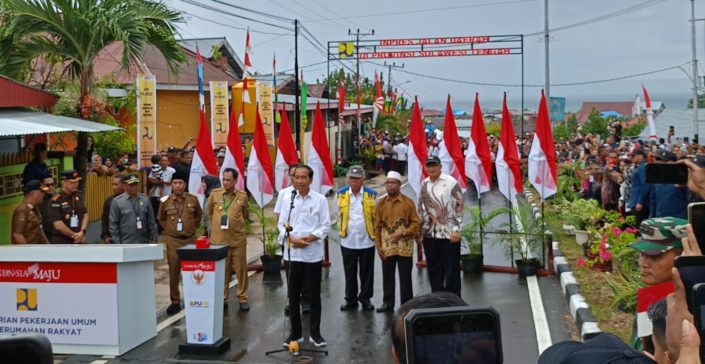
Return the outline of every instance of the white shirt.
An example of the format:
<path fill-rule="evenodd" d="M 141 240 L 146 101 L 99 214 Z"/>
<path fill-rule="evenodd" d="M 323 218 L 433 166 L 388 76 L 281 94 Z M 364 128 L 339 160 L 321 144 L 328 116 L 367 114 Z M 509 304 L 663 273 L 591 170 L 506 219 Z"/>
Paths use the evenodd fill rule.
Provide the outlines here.
<path fill-rule="evenodd" d="M 407 160 L 407 156 L 408 148 L 405 143 L 398 143 L 394 148 L 397 155 L 397 159 L 400 161 L 405 161 Z"/>
<path fill-rule="evenodd" d="M 293 211 L 290 210 L 291 200 L 291 192 L 285 194 L 283 198 L 279 220 L 277 225 L 280 233 L 280 239 L 283 239 L 285 231 L 285 226 L 288 217 L 290 225 L 293 229 L 289 234 L 293 237 L 304 237 L 310 235 L 315 235 L 318 239 L 305 248 L 296 248 L 292 245 L 290 251 L 292 262 L 298 262 L 313 263 L 322 261 L 324 252 L 323 245 L 323 240 L 328 234 L 330 230 L 330 219 L 327 199 L 322 195 L 310 189 L 308 194 L 303 198 L 297 193 L 294 202 L 294 207 Z M 284 260 L 289 260 L 289 251 L 285 249 L 283 256 Z"/>
<path fill-rule="evenodd" d="M 167 196 L 171 194 L 172 190 L 171 184 L 172 176 L 175 172 L 175 169 L 171 167 L 168 167 L 164 170 L 162 170 L 161 180 L 165 183 L 161 188 L 155 188 L 151 196 L 152 197 L 158 197 Z M 163 190 L 161 194 L 160 193 L 161 190 Z"/>
<path fill-rule="evenodd" d="M 374 241 L 370 238 L 367 232 L 364 218 L 363 205 L 364 190 L 362 187 L 356 196 L 350 188 L 347 192 L 350 196 L 350 201 L 347 229 L 347 235 L 345 238 L 341 237 L 340 244 L 344 247 L 350 249 L 364 249 L 374 247 L 375 245 Z M 338 198 L 336 194 L 336 198 L 334 202 L 334 215 L 337 216 L 339 211 L 338 206 Z"/>
<path fill-rule="evenodd" d="M 278 194 L 277 198 L 273 211 L 276 215 L 281 213 L 282 200 L 283 201 L 285 195 L 286 195 L 290 196 L 294 188 L 293 186 L 289 186 L 279 191 Z"/>

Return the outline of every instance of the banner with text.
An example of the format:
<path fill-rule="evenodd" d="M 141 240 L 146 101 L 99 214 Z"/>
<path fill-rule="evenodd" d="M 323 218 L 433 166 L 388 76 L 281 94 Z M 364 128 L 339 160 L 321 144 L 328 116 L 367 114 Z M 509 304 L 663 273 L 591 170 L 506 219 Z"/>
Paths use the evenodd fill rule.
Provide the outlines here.
<path fill-rule="evenodd" d="M 136 130 L 138 159 L 140 167 L 148 167 L 152 165 L 150 158 L 157 152 L 156 119 L 157 102 L 156 95 L 156 77 L 149 75 L 139 75 L 137 78 L 137 130 Z"/>
<path fill-rule="evenodd" d="M 258 88 L 259 90 L 259 109 L 260 117 L 263 123 L 264 131 L 268 146 L 273 147 L 275 146 L 274 137 L 273 103 L 272 100 L 272 89 L 271 85 L 261 83 Z"/>
<path fill-rule="evenodd" d="M 184 293 L 184 304 L 186 312 L 186 324 L 187 344 L 214 344 L 222 335 L 222 295 L 216 294 L 223 291 L 224 267 L 224 260 L 217 261 L 181 261 L 182 278 Z M 220 315 L 216 315 L 216 310 L 220 310 Z"/>
<path fill-rule="evenodd" d="M 211 128 L 213 144 L 215 148 L 225 146 L 227 142 L 228 131 L 229 105 L 228 93 L 229 91 L 227 81 L 210 81 L 211 122 Z"/>

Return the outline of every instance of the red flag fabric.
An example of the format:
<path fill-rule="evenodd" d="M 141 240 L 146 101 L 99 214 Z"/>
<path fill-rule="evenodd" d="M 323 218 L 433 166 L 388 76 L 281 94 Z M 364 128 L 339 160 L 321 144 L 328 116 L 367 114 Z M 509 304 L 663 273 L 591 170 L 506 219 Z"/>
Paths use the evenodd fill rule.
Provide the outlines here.
<path fill-rule="evenodd" d="M 241 112 L 238 123 L 239 127 L 240 126 L 244 125 L 245 105 L 251 102 L 249 93 L 248 78 L 248 67 L 252 67 L 250 60 L 251 47 L 250 44 L 250 34 L 248 28 L 246 35 L 246 44 L 244 60 L 243 75 L 242 101 Z"/>
<path fill-rule="evenodd" d="M 653 112 L 649 95 L 644 85 L 642 85 L 643 92 L 645 100 L 646 111 L 647 115 L 647 125 L 649 129 L 649 136 L 650 140 L 657 140 L 657 137 Z"/>
<path fill-rule="evenodd" d="M 537 123 L 529 157 L 528 172 L 530 183 L 537 189 L 543 201 L 557 192 L 556 153 L 547 108 L 545 96 L 542 90 L 540 103 L 537 116 Z"/>
<path fill-rule="evenodd" d="M 521 193 L 523 188 L 523 184 L 520 166 L 521 163 L 519 158 L 515 134 L 513 129 L 512 118 L 507 107 L 505 92 L 503 103 L 501 131 L 500 142 L 495 163 L 497 171 L 497 177 L 499 190 L 508 200 L 513 201 L 517 194 Z"/>
<path fill-rule="evenodd" d="M 424 168 L 424 164 L 428 154 L 428 147 L 426 141 L 424 129 L 420 111 L 418 98 L 416 97 L 412 114 L 410 129 L 408 155 L 408 183 L 414 190 L 417 197 L 420 196 L 420 189 L 421 183 L 426 176 Z"/>
<path fill-rule="evenodd" d="M 239 176 L 236 182 L 236 189 L 244 191 L 245 187 L 245 173 L 244 156 L 237 121 L 235 120 L 234 107 L 231 107 L 229 119 L 228 136 L 226 144 L 226 151 L 225 156 L 219 175 L 222 184 L 223 172 L 226 168 L 233 168 L 238 172 Z"/>
<path fill-rule="evenodd" d="M 465 168 L 465 163 L 454 117 L 450 102 L 450 94 L 447 99 L 446 110 L 443 133 L 443 139 L 439 146 L 439 157 L 441 161 L 443 172 L 450 175 L 456 179 L 463 192 L 467 189 L 467 182 Z"/>
<path fill-rule="evenodd" d="M 295 146 L 286 110 L 284 110 L 281 119 L 278 144 L 275 165 L 275 186 L 278 192 L 292 184 L 289 179 L 288 170 L 289 166 L 299 162 L 299 160 Z"/>
<path fill-rule="evenodd" d="M 307 157 L 307 164 L 314 170 L 313 182 L 310 188 L 324 195 L 333 188 L 333 171 L 328 140 L 327 142 L 325 127 L 320 107 L 320 102 L 317 102 L 314 118 L 314 122 L 313 126 L 311 144 Z"/>
<path fill-rule="evenodd" d="M 255 132 L 251 152 L 248 161 L 248 170 L 247 187 L 258 206 L 262 207 L 271 201 L 273 197 L 274 187 L 274 183 L 273 168 L 267 142 L 259 112 L 258 110 L 256 113 Z"/>
<path fill-rule="evenodd" d="M 204 192 L 201 188 L 201 178 L 206 175 L 218 175 L 218 170 L 217 163 L 213 149 L 211 139 L 211 134 L 203 110 L 201 110 L 199 132 L 190 171 L 189 184 L 189 192 L 197 196 L 200 202 L 203 203 L 204 197 Z"/>
<path fill-rule="evenodd" d="M 381 86 L 381 82 L 378 74 L 375 71 L 376 91 L 376 96 L 373 109 L 373 113 L 372 126 L 376 128 L 377 119 L 384 106 L 384 99 L 382 95 Z"/>
<path fill-rule="evenodd" d="M 491 187 L 492 165 L 491 155 L 485 127 L 479 100 L 479 95 L 476 93 L 471 131 L 471 135 L 466 152 L 465 161 L 465 170 L 466 174 L 474 183 L 479 197 L 481 193 L 489 191 Z"/>

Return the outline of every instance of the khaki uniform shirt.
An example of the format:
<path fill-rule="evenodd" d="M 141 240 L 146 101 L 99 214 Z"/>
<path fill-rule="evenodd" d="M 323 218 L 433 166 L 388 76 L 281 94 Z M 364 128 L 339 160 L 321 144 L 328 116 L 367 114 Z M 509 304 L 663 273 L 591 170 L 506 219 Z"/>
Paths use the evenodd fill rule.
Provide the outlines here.
<path fill-rule="evenodd" d="M 46 237 L 43 233 L 41 225 L 42 218 L 38 207 L 27 203 L 22 202 L 13 212 L 12 223 L 12 234 L 22 234 L 28 244 L 43 244 L 47 243 Z M 11 239 L 13 244 L 19 243 L 13 235 Z"/>
<path fill-rule="evenodd" d="M 234 247 L 242 246 L 246 245 L 246 231 L 245 220 L 248 216 L 248 201 L 246 192 L 236 190 L 234 195 L 224 196 L 226 191 L 222 188 L 218 188 L 213 190 L 206 204 L 206 212 L 210 222 L 211 232 L 211 242 L 218 244 L 225 244 Z M 228 230 L 221 229 L 221 216 L 227 215 L 228 225 Z M 226 212 L 224 206 L 233 199 Z"/>
<path fill-rule="evenodd" d="M 80 192 L 69 195 L 60 192 L 52 197 L 49 207 L 49 216 L 52 223 L 56 221 L 62 221 L 68 228 L 74 232 L 78 232 L 81 231 L 81 226 L 84 216 L 87 212 L 84 202 L 84 199 Z M 74 242 L 72 238 L 64 235 L 60 232 L 55 230 L 51 242 L 53 244 L 73 244 Z M 71 218 L 73 214 L 76 214 L 78 219 L 78 223 L 76 227 L 71 227 Z"/>
<path fill-rule="evenodd" d="M 157 220 L 163 229 L 163 234 L 173 238 L 184 239 L 192 237 L 200 223 L 202 215 L 202 210 L 196 197 L 189 193 L 185 192 L 180 196 L 173 194 L 166 197 L 162 198 L 157 216 Z M 181 224 L 181 232 L 178 227 L 179 221 Z"/>
<path fill-rule="evenodd" d="M 392 199 L 388 195 L 382 198 L 378 203 L 376 207 L 375 240 L 378 249 L 381 249 L 386 256 L 392 256 L 397 255 L 405 257 L 411 257 L 416 236 L 418 235 L 421 223 L 414 204 L 412 200 L 406 196 L 400 193 L 397 197 Z M 403 236 L 395 243 L 391 243 L 388 236 L 399 231 L 403 231 Z"/>

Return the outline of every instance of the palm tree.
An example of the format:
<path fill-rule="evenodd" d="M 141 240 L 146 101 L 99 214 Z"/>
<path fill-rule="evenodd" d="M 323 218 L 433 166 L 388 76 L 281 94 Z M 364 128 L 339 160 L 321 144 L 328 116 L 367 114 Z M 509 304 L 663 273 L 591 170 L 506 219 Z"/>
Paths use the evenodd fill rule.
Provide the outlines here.
<path fill-rule="evenodd" d="M 122 43 L 123 50 L 120 62 L 124 70 L 128 69 L 130 62 L 141 60 L 143 47 L 151 44 L 164 56 L 171 72 L 175 73 L 179 63 L 184 60 L 183 52 L 176 40 L 177 24 L 183 22 L 182 13 L 169 9 L 164 3 L 147 0 L 0 0 L 0 9 L 4 9 L 17 40 L 14 44 L 5 46 L 14 50 L 4 66 L 4 72 L 11 74 L 20 74 L 29 67 L 32 61 L 44 57 L 58 57 L 68 66 L 69 76 L 78 80 L 80 88 L 80 102 L 76 107 L 86 119 L 88 115 L 86 107 L 90 104 L 91 89 L 94 79 L 93 63 L 100 52 L 107 46 L 115 42 Z M 77 168 L 81 174 L 85 176 L 87 133 L 78 133 Z M 7 49 L 0 49 L 3 54 Z"/>

